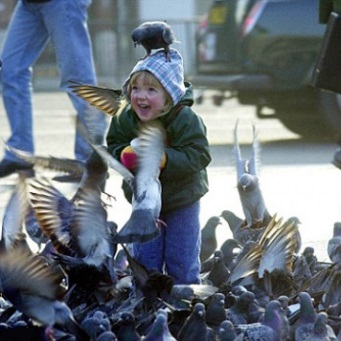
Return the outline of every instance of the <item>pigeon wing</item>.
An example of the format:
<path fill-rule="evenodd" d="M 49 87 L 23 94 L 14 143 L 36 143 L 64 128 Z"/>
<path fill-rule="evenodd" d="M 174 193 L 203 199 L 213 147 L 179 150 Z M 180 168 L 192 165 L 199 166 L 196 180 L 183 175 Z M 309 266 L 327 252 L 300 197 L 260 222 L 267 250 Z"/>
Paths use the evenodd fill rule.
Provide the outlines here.
<path fill-rule="evenodd" d="M 115 115 L 120 105 L 121 90 L 117 89 L 111 89 L 109 88 L 83 84 L 72 81 L 69 82 L 73 85 L 69 86 L 75 94 L 82 98 L 89 103 L 94 106 L 98 109 L 110 115 L 111 117 Z"/>

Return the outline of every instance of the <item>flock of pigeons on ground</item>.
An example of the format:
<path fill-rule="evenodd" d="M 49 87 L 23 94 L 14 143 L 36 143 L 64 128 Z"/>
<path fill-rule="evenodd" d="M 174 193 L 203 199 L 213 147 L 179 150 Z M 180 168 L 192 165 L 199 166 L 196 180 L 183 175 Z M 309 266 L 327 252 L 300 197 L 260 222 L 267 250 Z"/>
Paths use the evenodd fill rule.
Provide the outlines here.
<path fill-rule="evenodd" d="M 161 142 L 162 129 L 156 125 L 143 125 L 139 133 L 138 166 L 135 176 L 111 157 L 99 143 L 94 132 L 79 126 L 93 148 L 91 156 L 84 164 L 74 160 L 35 156 L 7 147 L 17 156 L 34 165 L 34 172 L 20 172 L 14 189 L 5 209 L 0 238 L 0 340 L 17 340 L 65 340 L 182 341 L 224 341 L 341 340 L 341 223 L 335 222 L 334 233 L 328 244 L 329 263 L 319 262 L 311 246 L 302 250 L 298 219 L 294 217 L 286 220 L 268 212 L 260 189 L 257 165 L 259 158 L 257 135 L 254 127 L 250 159 L 243 159 L 238 144 L 238 121 L 234 131 L 234 154 L 236 163 L 237 185 L 244 216 L 240 218 L 228 209 L 210 218 L 202 229 L 201 268 L 201 284 L 174 284 L 172 277 L 162 273 L 147 270 L 135 260 L 131 252 L 131 243 L 148 241 L 157 235 L 161 193 L 158 180 L 159 160 L 163 147 Z M 105 192 L 105 184 L 112 171 L 118 172 L 133 188 L 132 216 L 122 228 L 107 218 L 113 194 Z M 118 94 L 114 90 L 73 83 L 75 92 L 105 112 L 113 113 Z M 72 195 L 66 195 L 46 176 L 45 169 L 82 174 L 82 179 Z M 226 221 L 233 235 L 218 248 L 215 232 L 222 220 Z M 141 219 L 142 225 L 130 224 L 135 213 L 142 209 L 142 217 L 153 217 L 152 221 Z M 36 244 L 37 251 L 33 251 L 28 240 Z M 155 153 L 150 153 L 151 144 L 155 149 Z M 145 180 L 152 185 L 146 187 Z"/>

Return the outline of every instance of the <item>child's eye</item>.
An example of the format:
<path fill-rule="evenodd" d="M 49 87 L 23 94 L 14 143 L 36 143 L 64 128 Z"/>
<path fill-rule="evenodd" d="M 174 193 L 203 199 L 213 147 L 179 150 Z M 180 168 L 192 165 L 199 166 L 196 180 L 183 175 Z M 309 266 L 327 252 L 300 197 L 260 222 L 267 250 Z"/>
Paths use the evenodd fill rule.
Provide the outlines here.
<path fill-rule="evenodd" d="M 133 85 L 131 88 L 131 90 L 132 90 L 136 91 L 138 88 L 138 87 Z"/>
<path fill-rule="evenodd" d="M 151 92 L 157 91 L 156 90 L 156 88 L 152 87 L 151 86 L 148 90 Z"/>

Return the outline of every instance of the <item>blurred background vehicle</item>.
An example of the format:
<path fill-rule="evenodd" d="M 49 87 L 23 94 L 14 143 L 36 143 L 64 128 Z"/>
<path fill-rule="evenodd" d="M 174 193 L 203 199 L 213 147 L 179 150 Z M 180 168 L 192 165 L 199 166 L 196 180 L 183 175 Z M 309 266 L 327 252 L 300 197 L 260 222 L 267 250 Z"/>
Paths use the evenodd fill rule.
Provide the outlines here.
<path fill-rule="evenodd" d="M 318 0 L 213 0 L 206 17 L 200 24 L 196 33 L 196 71 L 188 77 L 196 88 L 217 90 L 213 98 L 215 105 L 221 105 L 225 99 L 237 98 L 240 104 L 256 105 L 256 113 L 258 118 L 276 117 L 289 129 L 305 138 L 313 138 L 318 134 L 324 134 L 332 139 L 341 131 L 341 97 L 337 94 L 316 89 L 311 84 L 312 73 L 316 63 L 326 25 L 318 23 Z M 205 91 L 197 99 L 199 104 L 205 97 Z"/>

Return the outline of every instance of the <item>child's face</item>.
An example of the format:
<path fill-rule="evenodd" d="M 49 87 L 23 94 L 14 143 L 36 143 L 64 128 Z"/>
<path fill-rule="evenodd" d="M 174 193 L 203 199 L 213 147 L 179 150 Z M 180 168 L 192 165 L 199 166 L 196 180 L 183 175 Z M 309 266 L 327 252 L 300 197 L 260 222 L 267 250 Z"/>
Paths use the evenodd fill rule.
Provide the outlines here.
<path fill-rule="evenodd" d="M 140 120 L 145 122 L 157 118 L 164 109 L 167 97 L 167 93 L 165 91 L 161 86 L 157 86 L 153 85 L 143 77 L 137 77 L 131 87 L 131 91 L 130 95 L 131 105 L 133 109 L 136 113 Z"/>

